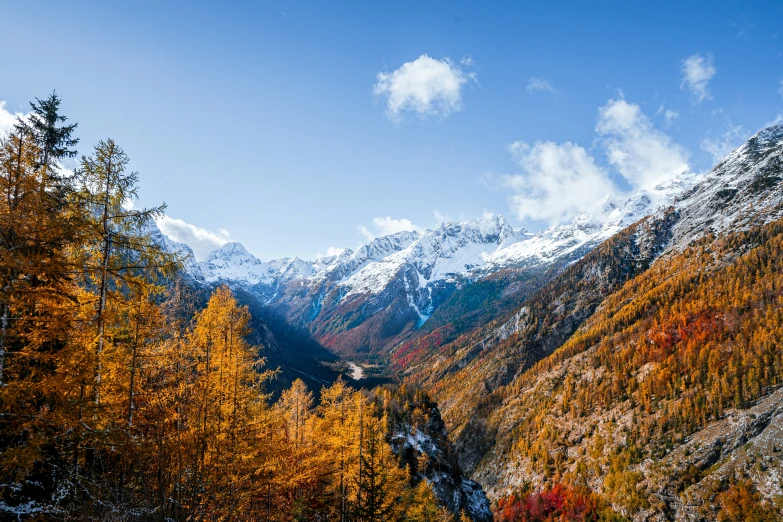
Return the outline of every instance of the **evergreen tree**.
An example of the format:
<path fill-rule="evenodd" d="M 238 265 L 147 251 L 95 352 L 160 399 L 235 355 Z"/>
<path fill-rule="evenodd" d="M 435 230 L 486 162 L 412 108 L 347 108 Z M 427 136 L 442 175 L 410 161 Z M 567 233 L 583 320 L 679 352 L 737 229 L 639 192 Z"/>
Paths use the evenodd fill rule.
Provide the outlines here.
<path fill-rule="evenodd" d="M 39 151 L 36 169 L 44 170 L 44 178 L 45 182 L 50 180 L 61 181 L 57 173 L 56 163 L 65 158 L 72 158 L 76 156 L 77 152 L 74 148 L 80 140 L 72 135 L 79 124 L 62 125 L 68 118 L 60 113 L 61 101 L 54 91 L 49 97 L 44 100 L 36 98 L 36 102 L 29 103 L 31 110 L 27 118 L 17 118 L 15 129 L 18 134 L 30 136 L 35 143 Z M 45 183 L 43 188 L 49 188 Z"/>

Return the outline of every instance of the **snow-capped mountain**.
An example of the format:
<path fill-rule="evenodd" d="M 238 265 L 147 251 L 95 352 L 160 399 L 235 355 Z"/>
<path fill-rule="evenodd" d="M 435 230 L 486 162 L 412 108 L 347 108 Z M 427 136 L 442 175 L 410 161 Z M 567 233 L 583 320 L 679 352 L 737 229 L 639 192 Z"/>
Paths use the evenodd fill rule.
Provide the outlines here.
<path fill-rule="evenodd" d="M 625 227 L 663 207 L 669 206 L 695 186 L 701 177 L 687 174 L 655 187 L 637 191 L 628 197 L 605 197 L 567 224 L 554 225 L 536 234 L 514 228 L 500 215 L 488 215 L 461 223 L 447 222 L 423 233 L 403 232 L 377 238 L 355 250 L 345 249 L 338 254 L 309 261 L 293 257 L 263 262 L 251 254 L 238 242 L 227 243 L 201 262 L 189 261 L 185 271 L 201 285 L 225 284 L 252 293 L 261 304 L 273 308 L 291 322 L 309 329 L 319 341 L 334 348 L 344 345 L 372 351 L 392 343 L 398 334 L 419 328 L 456 289 L 503 270 L 544 268 L 562 260 L 574 261 Z M 160 234 L 168 249 L 189 253 L 189 248 L 171 241 Z"/>
<path fill-rule="evenodd" d="M 571 223 L 553 226 L 536 234 L 512 227 L 501 215 L 490 215 L 459 223 L 447 222 L 422 234 L 412 231 L 377 238 L 355 250 L 345 249 L 339 254 L 308 261 L 297 258 L 286 258 L 264 262 L 249 253 L 240 243 L 231 242 L 212 252 L 206 260 L 190 265 L 187 269 L 193 276 L 208 283 L 225 283 L 231 285 L 273 285 L 294 280 L 313 283 L 330 281 L 341 287 L 343 298 L 365 293 L 380 294 L 406 265 L 415 269 L 422 287 L 435 282 L 482 276 L 502 268 L 549 262 L 591 243 L 602 241 L 628 225 L 661 207 L 672 204 L 675 198 L 693 186 L 700 177 L 690 174 L 651 189 L 641 190 L 619 203 L 607 196 L 587 211 L 575 217 Z M 176 249 L 190 249 L 163 236 L 166 243 Z"/>
<path fill-rule="evenodd" d="M 692 241 L 709 233 L 721 235 L 729 231 L 744 230 L 751 226 L 769 222 L 783 217 L 783 193 L 779 186 L 783 176 L 783 123 L 764 128 L 727 156 L 704 177 L 703 181 L 681 195 L 677 204 L 678 220 L 672 231 L 672 240 L 666 250 L 681 250 Z"/>
<path fill-rule="evenodd" d="M 495 498 L 524 481 L 544 481 L 517 452 L 519 434 L 528 431 L 531 424 L 513 421 L 514 414 L 540 402 L 551 406 L 547 421 L 534 420 L 559 435 L 552 449 L 565 455 L 586 455 L 585 449 L 576 449 L 584 437 L 567 434 L 575 426 L 595 426 L 611 418 L 639 419 L 640 409 L 632 394 L 621 394 L 603 407 L 588 406 L 585 413 L 569 416 L 559 395 L 572 377 L 583 382 L 586 390 L 599 381 L 619 383 L 616 371 L 644 380 L 653 367 L 670 368 L 668 363 L 684 354 L 681 336 L 708 350 L 718 343 L 701 337 L 703 331 L 723 331 L 728 357 L 735 357 L 734 340 L 749 334 L 742 330 L 712 326 L 730 318 L 731 324 L 742 324 L 759 309 L 775 310 L 774 291 L 727 306 L 718 298 L 707 306 L 694 297 L 693 312 L 679 300 L 684 295 L 699 296 L 699 285 L 728 272 L 721 295 L 735 296 L 756 285 L 762 275 L 774 272 L 776 229 L 746 235 L 741 232 L 783 219 L 783 124 L 764 129 L 722 160 L 708 174 L 683 180 L 678 190 L 661 189 L 634 195 L 624 206 L 617 224 L 642 218 L 607 240 L 494 321 L 488 321 L 454 339 L 446 346 L 423 342 L 403 344 L 390 356 L 411 382 L 432 393 L 456 443 L 460 466 Z M 666 469 L 659 475 L 652 473 L 641 490 L 653 491 L 675 519 L 691 519 L 687 509 L 710 485 L 729 480 L 740 469 L 751 469 L 746 450 L 749 446 L 764 448 L 752 456 L 755 463 L 762 452 L 778 451 L 765 444 L 763 427 L 748 429 L 755 417 L 778 430 L 779 396 L 753 402 L 753 412 L 738 408 L 710 424 L 700 422 L 695 433 L 664 449 L 665 458 L 648 468 L 646 458 L 639 470 Z M 636 353 L 642 344 L 657 345 L 657 335 L 667 329 L 656 321 L 663 315 L 682 318 L 673 335 L 661 343 L 672 356 L 655 362 L 640 357 L 637 364 L 596 363 L 609 353 Z M 666 474 L 693 466 L 686 458 L 701 446 L 711 457 L 702 459 L 697 488 L 679 495 L 670 488 Z M 599 234 L 611 234 L 615 221 L 598 219 Z M 762 467 L 756 475 L 757 483 L 778 494 L 772 487 Z M 607 202 L 604 212 L 593 212 L 586 215 L 613 215 L 617 209 Z M 685 386 L 682 396 L 694 401 L 696 386 Z M 674 195 L 672 205 L 657 204 Z M 703 316 L 709 325 L 702 329 L 700 322 Z M 559 355 L 538 364 L 555 352 Z M 660 409 L 651 413 L 660 420 Z M 682 252 L 697 244 L 693 252 Z M 650 519 L 649 511 L 640 519 Z"/>
<path fill-rule="evenodd" d="M 513 228 L 502 216 L 490 215 L 458 223 L 447 222 L 424 232 L 402 232 L 373 240 L 355 250 L 345 249 L 337 254 L 310 261 L 294 258 L 260 261 L 238 243 L 228 243 L 200 262 L 190 259 L 184 269 L 195 283 L 208 287 L 223 283 L 241 290 L 286 322 L 309 331 L 318 342 L 334 351 L 360 356 L 384 353 L 421 330 L 430 321 L 428 329 L 459 321 L 455 329 L 470 328 L 505 314 L 511 306 L 609 238 L 646 217 L 649 223 L 666 221 L 666 240 L 651 239 L 656 245 L 655 255 L 682 248 L 708 231 L 718 233 L 782 215 L 783 195 L 777 190 L 783 153 L 783 125 L 775 125 L 761 131 L 704 175 L 686 173 L 664 183 L 635 191 L 627 196 L 605 196 L 567 223 L 553 225 L 537 233 Z M 173 242 L 155 230 L 161 244 L 181 254 L 190 252 L 189 247 Z M 482 313 L 480 309 L 503 298 L 497 309 Z M 494 289 L 495 294 L 486 294 L 483 286 L 473 287 L 477 282 Z M 449 300 L 449 307 L 437 312 Z"/>
<path fill-rule="evenodd" d="M 573 319 L 576 308 L 585 310 L 598 304 L 607 290 L 625 281 L 629 273 L 640 273 L 662 256 L 678 253 L 709 234 L 719 237 L 783 219 L 783 125 L 774 125 L 759 132 L 704 175 L 688 177 L 655 189 L 636 194 L 627 201 L 621 212 L 609 204 L 602 205 L 610 219 L 605 220 L 594 240 L 614 235 L 617 227 L 624 227 L 624 223 L 636 225 L 626 228 L 625 237 L 614 243 L 606 242 L 609 247 L 602 252 L 598 249 L 574 266 L 575 272 L 567 276 L 585 286 L 578 290 L 569 285 L 553 286 L 551 292 L 562 291 L 561 295 L 547 296 L 546 302 L 558 303 L 557 315 Z M 475 335 L 481 339 L 478 343 L 489 359 L 505 361 L 501 369 L 495 369 L 499 375 L 514 367 L 507 353 L 500 357 L 491 349 L 512 336 L 526 330 L 533 323 L 544 321 L 526 301 L 500 323 L 482 325 L 483 331 Z M 579 218 L 567 227 L 556 227 L 554 235 L 562 233 L 573 238 L 581 236 L 574 230 L 587 221 Z M 561 323 L 560 342 L 564 342 L 576 328 L 580 321 L 568 320 Z M 615 271 L 613 282 L 606 267 L 612 264 L 625 267 Z M 526 247 L 545 237 L 545 233 L 514 248 Z M 558 346 L 552 343 L 541 353 L 549 353 Z M 572 310 L 558 308 L 563 303 L 571 303 Z M 549 328 L 549 338 L 558 338 L 552 332 L 558 328 Z M 590 314 L 583 314 L 581 321 Z M 658 208 L 650 214 L 650 208 Z"/>

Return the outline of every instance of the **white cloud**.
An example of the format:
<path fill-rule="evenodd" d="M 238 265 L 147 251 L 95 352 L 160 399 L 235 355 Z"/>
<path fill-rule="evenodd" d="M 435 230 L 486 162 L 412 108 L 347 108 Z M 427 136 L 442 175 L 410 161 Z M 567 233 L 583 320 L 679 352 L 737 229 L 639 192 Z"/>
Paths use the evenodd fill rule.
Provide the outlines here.
<path fill-rule="evenodd" d="M 526 88 L 526 92 L 531 95 L 537 92 L 543 92 L 551 94 L 557 94 L 557 91 L 551 84 L 548 80 L 538 78 L 534 77 L 531 77 Z"/>
<path fill-rule="evenodd" d="M 3 136 L 12 129 L 16 122 L 18 117 L 24 117 L 25 115 L 21 113 L 12 113 L 7 110 L 5 101 L 0 101 L 0 136 Z"/>
<path fill-rule="evenodd" d="M 333 257 L 338 256 L 348 249 L 337 247 L 331 246 L 326 249 L 325 255 L 320 251 L 315 255 L 316 259 L 321 259 L 325 257 Z"/>
<path fill-rule="evenodd" d="M 708 54 L 704 55 L 694 54 L 684 59 L 681 64 L 681 69 L 683 76 L 681 84 L 681 88 L 691 92 L 695 103 L 700 103 L 707 99 L 711 99 L 711 95 L 708 89 L 708 84 L 717 71 L 714 65 L 712 56 Z"/>
<path fill-rule="evenodd" d="M 373 217 L 371 229 L 361 224 L 358 227 L 359 232 L 369 241 L 379 237 L 385 236 L 405 231 L 415 231 L 420 233 L 424 232 L 425 228 L 414 224 L 407 218 L 395 219 L 387 216 L 385 217 Z"/>
<path fill-rule="evenodd" d="M 449 220 L 448 219 L 445 213 L 443 213 L 437 209 L 436 209 L 434 210 L 433 211 L 433 215 L 437 224 L 439 225 L 444 222 Z"/>
<path fill-rule="evenodd" d="M 605 196 L 623 195 L 625 191 L 612 180 L 609 169 L 598 165 L 593 157 L 582 147 L 573 143 L 538 142 L 531 146 L 523 142 L 515 142 L 508 147 L 521 169 L 519 174 L 500 176 L 490 173 L 483 175 L 480 181 L 489 186 L 500 186 L 511 192 L 510 201 L 512 209 L 519 219 L 543 220 L 552 223 L 562 223 L 587 209 Z M 676 176 L 688 170 L 686 152 L 665 134 L 655 129 L 647 116 L 643 114 L 639 106 L 617 98 L 600 108 L 596 131 L 600 137 L 597 144 L 606 154 L 609 166 L 626 179 L 631 188 L 647 187 Z"/>
<path fill-rule="evenodd" d="M 181 220 L 164 215 L 156 219 L 156 223 L 161 232 L 170 238 L 171 240 L 187 244 L 191 247 L 197 260 L 203 260 L 213 251 L 228 243 L 230 234 L 227 230 L 221 228 L 217 233 L 196 226 Z"/>
<path fill-rule="evenodd" d="M 515 142 L 508 146 L 522 170 L 520 174 L 502 177 L 502 183 L 515 193 L 511 198 L 512 209 L 519 219 L 545 220 L 551 223 L 561 222 L 572 217 L 594 201 L 614 191 L 614 186 L 606 173 L 596 165 L 592 157 L 580 146 L 570 143 L 537 142 L 534 147 L 522 142 Z"/>
<path fill-rule="evenodd" d="M 596 131 L 604 138 L 600 141 L 604 147 L 610 164 L 634 187 L 645 187 L 652 186 L 664 180 L 670 179 L 689 170 L 687 163 L 688 155 L 686 150 L 672 141 L 670 137 L 656 129 L 638 105 L 630 103 L 622 99 L 608 101 L 606 106 L 600 108 Z"/>
<path fill-rule="evenodd" d="M 741 124 L 734 127 L 730 127 L 724 134 L 714 139 L 704 138 L 701 143 L 701 148 L 712 156 L 715 163 L 721 161 L 724 157 L 735 149 L 750 137 Z"/>
<path fill-rule="evenodd" d="M 663 104 L 658 108 L 657 114 L 663 114 L 664 119 L 665 121 L 665 125 L 667 128 L 671 126 L 671 124 L 679 118 L 679 112 L 675 110 L 670 109 L 666 109 Z"/>
<path fill-rule="evenodd" d="M 462 86 L 476 78 L 474 73 L 467 72 L 447 58 L 439 61 L 425 54 L 411 62 L 405 63 L 394 71 L 378 73 L 377 82 L 373 89 L 375 95 L 387 97 L 387 116 L 394 121 L 398 121 L 403 112 L 412 112 L 422 116 L 446 116 L 461 109 Z M 466 58 L 461 63 L 467 67 L 473 64 L 472 59 Z"/>

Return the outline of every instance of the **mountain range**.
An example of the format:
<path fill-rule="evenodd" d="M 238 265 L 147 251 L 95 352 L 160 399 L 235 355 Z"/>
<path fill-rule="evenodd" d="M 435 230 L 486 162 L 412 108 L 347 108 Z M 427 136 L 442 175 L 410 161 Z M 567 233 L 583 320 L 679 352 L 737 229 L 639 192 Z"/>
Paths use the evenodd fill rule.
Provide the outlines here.
<path fill-rule="evenodd" d="M 204 261 L 196 262 L 188 246 L 158 235 L 170 250 L 189 255 L 185 271 L 194 283 L 205 286 L 224 284 L 253 296 L 258 303 L 274 311 L 292 324 L 306 328 L 324 346 L 340 354 L 362 359 L 384 355 L 404 337 L 415 334 L 456 291 L 504 272 L 524 280 L 559 264 L 573 262 L 605 240 L 646 215 L 669 205 L 697 183 L 699 176 L 688 174 L 652 188 L 641 190 L 622 200 L 605 197 L 565 225 L 554 225 L 536 234 L 513 228 L 503 216 L 488 214 L 478 219 L 461 222 L 445 222 L 426 232 L 402 232 L 377 238 L 355 250 L 343 249 L 339 254 L 310 261 L 294 258 L 263 261 L 250 254 L 240 243 L 231 242 L 214 251 Z"/>
<path fill-rule="evenodd" d="M 772 125 L 756 134 L 705 174 L 690 173 L 621 198 L 607 196 L 569 222 L 534 233 L 512 227 L 502 216 L 492 215 L 460 223 L 446 222 L 422 233 L 404 232 L 377 238 L 362 247 L 312 261 L 290 258 L 263 262 L 236 243 L 228 243 L 201 262 L 188 261 L 186 276 L 196 288 L 227 284 L 251 306 L 275 351 L 288 355 L 287 368 L 318 383 L 346 370 L 345 361 L 359 362 L 370 376 L 398 380 L 426 390 L 436 401 L 462 470 L 496 499 L 534 483 L 577 482 L 606 495 L 620 512 L 637 520 L 700 520 L 715 517 L 716 499 L 731 484 L 748 482 L 767 501 L 783 500 L 776 453 L 783 444 L 783 409 L 776 390 L 783 377 L 779 345 L 763 359 L 766 370 L 759 370 L 756 350 L 779 325 L 777 319 L 758 324 L 759 310 L 780 310 L 777 242 L 783 235 L 783 125 Z M 310 348 L 300 351 L 288 342 L 292 331 Z M 695 346 L 702 351 L 698 364 L 685 357 Z M 188 247 L 168 241 L 168 248 L 188 254 Z"/>

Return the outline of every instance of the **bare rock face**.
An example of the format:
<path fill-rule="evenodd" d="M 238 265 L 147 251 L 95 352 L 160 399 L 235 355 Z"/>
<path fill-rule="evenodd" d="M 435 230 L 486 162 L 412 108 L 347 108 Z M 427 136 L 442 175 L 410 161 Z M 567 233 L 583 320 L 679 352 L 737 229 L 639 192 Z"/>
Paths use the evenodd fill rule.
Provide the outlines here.
<path fill-rule="evenodd" d="M 388 412 L 391 426 L 391 444 L 401 463 L 409 469 L 414 480 L 428 482 L 442 505 L 456 515 L 464 512 L 475 522 L 491 522 L 493 518 L 487 497 L 481 485 L 467 478 L 460 468 L 454 448 L 447 436 L 445 427 L 436 404 L 422 394 L 408 394 L 404 404 L 391 406 L 392 411 Z"/>

